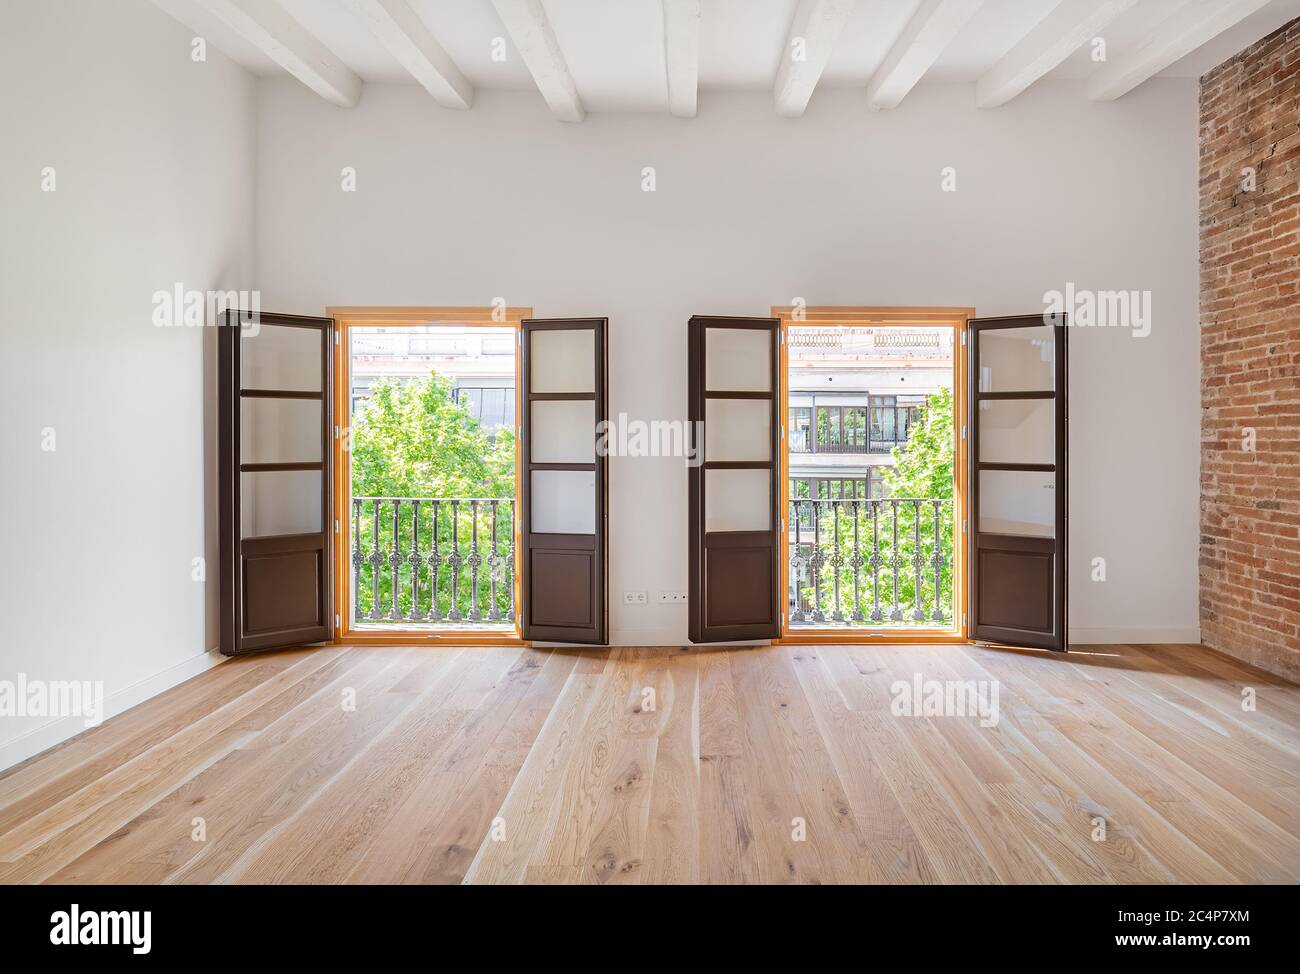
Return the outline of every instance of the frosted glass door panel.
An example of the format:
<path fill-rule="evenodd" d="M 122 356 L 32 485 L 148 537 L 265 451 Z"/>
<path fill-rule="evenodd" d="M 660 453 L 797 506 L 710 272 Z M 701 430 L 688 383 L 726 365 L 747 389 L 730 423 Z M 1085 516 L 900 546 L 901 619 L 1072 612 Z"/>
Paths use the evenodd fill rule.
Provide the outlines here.
<path fill-rule="evenodd" d="M 1054 536 L 1055 511 L 1055 474 L 1051 472 L 982 470 L 979 474 L 980 532 L 1031 537 L 1050 538 Z"/>
<path fill-rule="evenodd" d="M 322 475 L 320 471 L 269 471 L 240 473 L 241 536 L 245 538 L 318 533 L 322 532 Z"/>
<path fill-rule="evenodd" d="M 320 462 L 322 458 L 321 400 L 259 398 L 246 398 L 240 401 L 240 433 L 241 463 L 269 463 Z"/>
<path fill-rule="evenodd" d="M 1055 326 L 1045 326 L 982 330 L 979 334 L 979 392 L 1008 392 L 1051 391 L 1054 387 L 1055 357 Z"/>
<path fill-rule="evenodd" d="M 1025 400 L 981 400 L 978 409 L 980 461 L 992 463 L 1053 463 L 1055 458 L 1055 402 L 1047 399 L 1029 399 Z"/>
<path fill-rule="evenodd" d="M 531 531 L 535 533 L 579 534 L 594 534 L 596 529 L 595 518 L 596 504 L 594 471 L 534 471 L 531 475 Z"/>
<path fill-rule="evenodd" d="M 531 459 L 533 463 L 592 463 L 595 458 L 595 402 L 590 400 L 537 400 L 532 402 L 532 432 Z"/>
<path fill-rule="evenodd" d="M 718 328 L 705 328 L 705 391 L 747 391 L 766 392 L 771 390 L 772 351 L 772 333 L 767 330 Z"/>
<path fill-rule="evenodd" d="M 706 400 L 704 433 L 706 461 L 768 461 L 771 456 L 771 429 L 770 404 L 768 400 L 737 399 L 710 399 Z"/>
<path fill-rule="evenodd" d="M 771 527 L 771 471 L 766 469 L 718 470 L 705 470 L 705 532 L 738 531 L 769 531 Z"/>
<path fill-rule="evenodd" d="M 595 335 L 592 329 L 564 330 L 536 330 L 531 334 L 530 343 L 531 364 L 530 369 L 531 391 L 537 393 L 589 393 L 595 390 Z"/>
<path fill-rule="evenodd" d="M 240 387 L 247 390 L 264 389 L 321 392 L 322 364 L 322 337 L 319 329 L 270 325 L 263 323 L 255 328 L 251 325 L 243 326 L 239 337 Z"/>

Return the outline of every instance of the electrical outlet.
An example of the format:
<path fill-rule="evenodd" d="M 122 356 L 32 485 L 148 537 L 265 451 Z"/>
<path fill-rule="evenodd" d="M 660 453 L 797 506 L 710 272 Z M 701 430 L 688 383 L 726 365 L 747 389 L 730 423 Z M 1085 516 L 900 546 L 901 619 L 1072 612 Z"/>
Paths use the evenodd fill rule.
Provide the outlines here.
<path fill-rule="evenodd" d="M 647 604 L 648 600 L 646 591 L 625 591 L 623 594 L 623 600 L 624 604 Z"/>
<path fill-rule="evenodd" d="M 657 593 L 657 602 L 661 604 L 667 604 L 671 605 L 678 604 L 687 604 L 688 600 L 686 593 L 661 591 Z"/>

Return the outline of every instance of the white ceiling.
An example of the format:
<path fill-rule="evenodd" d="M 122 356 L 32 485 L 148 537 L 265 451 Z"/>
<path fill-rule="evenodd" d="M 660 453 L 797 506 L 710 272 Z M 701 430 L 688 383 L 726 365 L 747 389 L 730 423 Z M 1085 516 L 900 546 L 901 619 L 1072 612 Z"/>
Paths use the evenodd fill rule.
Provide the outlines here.
<path fill-rule="evenodd" d="M 664 0 L 540 0 L 583 107 L 594 112 L 667 111 Z M 261 77 L 287 76 L 288 72 L 256 44 L 229 27 L 209 8 L 226 3 L 277 3 L 365 83 L 417 84 L 345 0 L 154 0 L 159 5 L 226 54 Z M 698 90 L 772 90 L 799 4 L 813 0 L 699 0 Z M 491 0 L 406 0 L 475 89 L 528 89 L 535 80 Z M 974 83 L 1063 0 L 985 0 L 921 76 L 920 83 Z M 920 5 L 934 0 L 844 0 L 853 6 L 817 84 L 827 88 L 865 88 Z M 1157 73 L 1161 76 L 1196 77 L 1300 14 L 1300 0 L 1267 0 L 1265 5 Z M 1158 38 L 1165 21 L 1206 0 L 1137 0 L 1102 30 L 1110 63 Z M 1046 74 L 1046 78 L 1086 79 L 1104 66 L 1093 63 L 1086 43 Z M 507 58 L 495 62 L 491 55 L 493 38 L 505 38 Z M 1242 0 L 1218 0 L 1225 8 Z"/>

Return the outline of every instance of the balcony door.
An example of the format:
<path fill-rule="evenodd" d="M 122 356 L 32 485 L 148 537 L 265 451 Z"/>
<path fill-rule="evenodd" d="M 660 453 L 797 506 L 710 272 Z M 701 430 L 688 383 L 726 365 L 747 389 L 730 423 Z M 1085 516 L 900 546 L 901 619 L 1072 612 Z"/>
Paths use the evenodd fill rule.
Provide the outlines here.
<path fill-rule="evenodd" d="M 972 319 L 970 344 L 972 388 L 971 485 L 971 550 L 972 612 L 970 635 L 977 640 L 1055 650 L 1066 650 L 1067 427 L 1066 422 L 1067 361 L 1065 317 L 1037 315 Z"/>
<path fill-rule="evenodd" d="M 522 546 L 522 634 L 526 639 L 595 644 L 607 643 L 607 595 L 606 456 L 596 448 L 607 413 L 607 318 L 526 320 L 522 324 L 523 433 L 521 447 Z"/>
<path fill-rule="evenodd" d="M 229 656 L 329 640 L 333 633 L 330 541 L 332 425 L 329 385 L 334 319 L 261 313 L 250 317 L 230 310 L 219 328 L 219 414 L 220 650 Z"/>
<path fill-rule="evenodd" d="M 689 639 L 696 642 L 777 638 L 780 634 L 779 391 L 778 318 L 694 317 L 688 323 L 688 406 L 696 464 L 689 473 Z M 695 431 L 703 430 L 702 443 Z"/>

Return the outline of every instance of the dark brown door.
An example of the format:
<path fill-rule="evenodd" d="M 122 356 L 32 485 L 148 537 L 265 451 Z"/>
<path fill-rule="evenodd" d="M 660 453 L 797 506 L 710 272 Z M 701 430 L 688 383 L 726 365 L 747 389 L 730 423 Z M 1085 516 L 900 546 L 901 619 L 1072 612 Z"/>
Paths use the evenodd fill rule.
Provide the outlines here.
<path fill-rule="evenodd" d="M 694 456 L 689 475 L 689 637 L 693 643 L 780 637 L 779 526 L 778 359 L 779 321 L 775 318 L 691 317 L 688 330 L 689 414 Z"/>
<path fill-rule="evenodd" d="M 607 415 L 607 318 L 530 320 L 522 322 L 522 355 L 523 409 L 521 453 L 522 466 L 521 627 L 525 639 L 598 644 L 607 643 L 606 456 L 596 447 Z"/>
<path fill-rule="evenodd" d="M 974 319 L 970 320 L 971 450 L 971 636 L 977 640 L 1056 650 L 1066 650 L 1067 430 L 1067 332 L 1065 315 L 1037 315 Z"/>
<path fill-rule="evenodd" d="M 219 413 L 220 649 L 228 656 L 329 640 L 333 634 L 330 540 L 332 532 L 332 424 L 330 388 L 334 319 L 261 313 L 250 317 L 230 310 L 219 329 Z"/>

